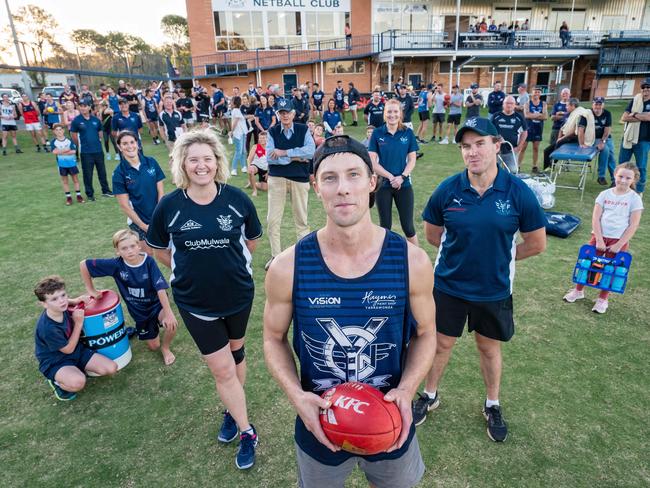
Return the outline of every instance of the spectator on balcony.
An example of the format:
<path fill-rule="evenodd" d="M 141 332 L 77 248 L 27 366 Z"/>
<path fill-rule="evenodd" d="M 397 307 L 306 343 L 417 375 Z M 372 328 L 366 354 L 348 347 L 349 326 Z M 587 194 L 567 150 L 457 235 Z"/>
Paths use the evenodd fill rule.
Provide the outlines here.
<path fill-rule="evenodd" d="M 478 92 L 479 86 L 477 83 L 470 84 L 471 92 L 467 97 L 465 101 L 465 107 L 467 108 L 466 119 L 472 118 L 480 116 L 480 109 L 483 103 L 483 98 L 479 91 Z"/>
<path fill-rule="evenodd" d="M 563 21 L 561 26 L 559 30 L 559 35 L 561 40 L 562 46 L 563 47 L 568 47 L 570 40 L 570 31 L 568 25 L 566 21 Z"/>
<path fill-rule="evenodd" d="M 498 27 L 496 24 L 494 19 L 492 19 L 488 29 L 489 32 L 492 33 L 498 32 Z"/>
<path fill-rule="evenodd" d="M 506 94 L 502 90 L 501 81 L 497 80 L 494 84 L 493 90 L 488 96 L 488 100 L 487 102 L 489 115 L 488 116 L 489 120 L 492 121 L 493 115 L 503 110 L 503 104 Z"/>
<path fill-rule="evenodd" d="M 484 17 L 480 23 L 479 22 L 478 31 L 480 33 L 487 33 L 488 29 L 488 26 Z"/>
<path fill-rule="evenodd" d="M 352 47 L 352 34 L 350 25 L 346 22 L 344 30 L 346 42 L 346 49 L 350 50 Z"/>
<path fill-rule="evenodd" d="M 358 122 L 357 105 L 361 97 L 359 92 L 351 81 L 348 85 L 348 93 L 347 93 L 349 109 L 352 115 L 353 123 L 352 121 L 352 126 L 358 126 Z"/>
<path fill-rule="evenodd" d="M 630 161 L 633 154 L 640 173 L 640 178 L 636 185 L 636 190 L 639 194 L 643 193 L 646 181 L 646 175 L 648 156 L 650 149 L 650 76 L 640 83 L 642 92 L 636 95 L 633 100 L 629 103 L 621 119 L 625 124 L 624 134 L 619 156 L 619 164 L 625 162 Z"/>
<path fill-rule="evenodd" d="M 521 29 L 521 30 L 525 31 L 529 30 L 529 19 L 525 19 L 525 22 L 522 24 Z"/>

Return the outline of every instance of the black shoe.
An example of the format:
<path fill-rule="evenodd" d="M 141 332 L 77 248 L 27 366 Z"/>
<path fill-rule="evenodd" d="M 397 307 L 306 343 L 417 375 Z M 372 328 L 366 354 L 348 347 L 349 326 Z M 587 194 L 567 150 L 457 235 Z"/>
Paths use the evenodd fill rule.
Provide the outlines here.
<path fill-rule="evenodd" d="M 44 144 L 43 149 L 46 153 L 49 153 L 50 151 L 50 149 L 45 145 Z"/>
<path fill-rule="evenodd" d="M 353 121 L 352 126 L 358 126 L 358 122 L 357 121 Z"/>
<path fill-rule="evenodd" d="M 487 434 L 490 439 L 496 442 L 504 442 L 507 437 L 507 426 L 501 412 L 500 406 L 496 405 L 488 408 L 484 405 L 483 410 L 483 414 L 487 422 Z"/>
<path fill-rule="evenodd" d="M 91 195 L 87 195 L 87 201 L 93 202 L 96 201 L 95 197 Z"/>
<path fill-rule="evenodd" d="M 4 148 L 2 152 L 3 156 L 7 156 L 7 152 Z"/>
<path fill-rule="evenodd" d="M 16 147 L 15 150 L 16 154 L 22 154 L 23 152 L 20 148 Z"/>
<path fill-rule="evenodd" d="M 114 197 L 114 194 L 110 191 L 106 192 L 103 192 L 102 195 L 104 197 L 109 197 L 107 198 Z"/>
<path fill-rule="evenodd" d="M 608 185 L 607 181 L 604 177 L 600 177 L 597 179 L 597 183 L 603 186 L 607 186 Z"/>
<path fill-rule="evenodd" d="M 418 159 L 424 156 L 424 153 L 420 152 L 417 152 L 416 155 L 416 159 Z"/>
<path fill-rule="evenodd" d="M 424 145 L 428 144 L 428 141 L 422 140 L 424 139 L 416 138 L 417 142 L 420 144 L 426 144 Z"/>
<path fill-rule="evenodd" d="M 428 412 L 435 409 L 440 405 L 439 397 L 436 391 L 436 396 L 432 400 L 427 394 L 418 393 L 419 398 L 412 404 L 412 408 L 413 420 L 416 426 L 421 425 L 426 419 Z"/>
<path fill-rule="evenodd" d="M 40 145 L 37 145 L 36 148 L 37 152 L 41 153 L 39 152 L 41 152 L 41 148 Z"/>

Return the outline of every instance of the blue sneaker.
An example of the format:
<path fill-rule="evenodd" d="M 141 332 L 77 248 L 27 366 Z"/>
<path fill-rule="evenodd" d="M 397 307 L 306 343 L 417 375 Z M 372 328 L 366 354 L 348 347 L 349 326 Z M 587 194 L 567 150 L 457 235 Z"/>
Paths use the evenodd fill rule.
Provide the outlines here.
<path fill-rule="evenodd" d="M 236 459 L 236 465 L 240 470 L 251 468 L 255 462 L 255 449 L 258 444 L 258 437 L 254 426 L 250 424 L 254 434 L 244 433 L 240 434 L 240 441 L 237 452 Z"/>
<path fill-rule="evenodd" d="M 130 339 L 134 337 L 137 333 L 137 332 L 136 328 L 132 327 L 126 327 L 126 333 L 128 338 Z"/>
<path fill-rule="evenodd" d="M 226 410 L 224 414 L 224 418 L 217 437 L 218 441 L 225 443 L 229 443 L 233 441 L 237 436 L 239 431 L 236 423 L 234 419 L 228 411 Z"/>
<path fill-rule="evenodd" d="M 63 389 L 53 381 L 48 379 L 48 383 L 52 388 L 57 399 L 61 401 L 67 401 L 74 400 L 77 396 L 75 392 L 69 392 Z"/>

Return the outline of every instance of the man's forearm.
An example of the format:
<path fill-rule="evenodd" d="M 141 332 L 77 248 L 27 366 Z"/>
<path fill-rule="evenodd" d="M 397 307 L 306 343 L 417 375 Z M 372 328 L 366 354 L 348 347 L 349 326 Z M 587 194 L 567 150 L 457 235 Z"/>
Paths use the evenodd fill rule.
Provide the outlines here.
<path fill-rule="evenodd" d="M 436 333 L 433 327 L 426 332 L 411 339 L 408 350 L 406 363 L 398 388 L 406 390 L 413 397 L 419 385 L 431 368 L 435 354 L 436 346 Z"/>
<path fill-rule="evenodd" d="M 295 363 L 288 343 L 286 339 L 281 341 L 274 339 L 264 339 L 264 354 L 268 370 L 272 376 L 287 395 L 290 401 L 295 404 L 296 399 L 302 391 Z"/>

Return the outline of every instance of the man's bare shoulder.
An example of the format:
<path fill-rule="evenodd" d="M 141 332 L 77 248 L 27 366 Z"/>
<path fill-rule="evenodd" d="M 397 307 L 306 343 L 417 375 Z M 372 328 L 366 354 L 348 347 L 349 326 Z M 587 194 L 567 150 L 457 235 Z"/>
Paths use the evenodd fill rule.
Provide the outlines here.
<path fill-rule="evenodd" d="M 276 289 L 280 288 L 284 290 L 288 289 L 290 291 L 293 284 L 294 265 L 295 253 L 295 246 L 291 246 L 274 258 L 267 272 L 265 283 L 266 283 L 267 293 Z"/>
<path fill-rule="evenodd" d="M 421 280 L 419 279 L 424 279 L 433 274 L 432 265 L 428 255 L 423 249 L 409 242 L 407 244 L 409 272 L 411 282 Z"/>

